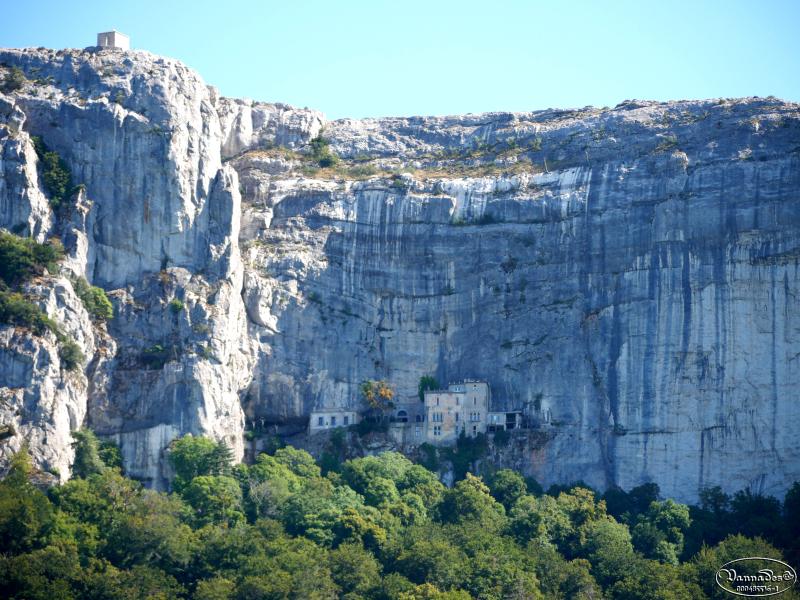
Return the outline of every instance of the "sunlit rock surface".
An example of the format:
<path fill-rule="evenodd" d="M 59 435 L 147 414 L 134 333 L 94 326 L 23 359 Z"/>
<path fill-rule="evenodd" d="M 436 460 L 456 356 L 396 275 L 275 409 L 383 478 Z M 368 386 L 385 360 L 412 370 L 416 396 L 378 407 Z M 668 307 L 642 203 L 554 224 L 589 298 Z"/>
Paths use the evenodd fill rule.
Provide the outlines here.
<path fill-rule="evenodd" d="M 77 331 L 88 362 L 69 389 L 53 360 L 54 343 L 4 326 L 0 384 L 19 406 L 40 407 L 37 418 L 15 415 L 15 426 L 41 448 L 43 432 L 59 430 L 56 443 L 36 458 L 66 476 L 70 452 L 68 430 L 84 423 L 120 442 L 128 472 L 157 486 L 165 483 L 164 449 L 173 437 L 189 432 L 225 439 L 241 457 L 246 418 L 301 425 L 314 407 L 359 407 L 358 384 L 369 377 L 391 380 L 400 400 L 414 400 L 420 375 L 432 374 L 443 382 L 469 377 L 489 380 L 497 407 L 526 410 L 540 426 L 544 442 L 506 460 L 547 483 L 581 480 L 599 487 L 657 482 L 665 495 L 691 501 L 705 485 L 782 494 L 800 475 L 800 401 L 800 106 L 772 99 L 624 103 L 612 109 L 333 121 L 312 110 L 221 97 L 181 63 L 142 52 L 0 51 L 0 63 L 21 67 L 29 81 L 23 89 L 0 97 L 0 226 L 38 236 L 61 235 L 69 254 L 66 268 L 109 290 L 116 316 L 106 326 L 92 325 L 72 310 L 56 316 Z M 50 211 L 29 137 L 37 134 L 66 160 L 85 192 L 70 215 Z M 331 169 L 314 168 L 308 142 L 321 133 L 342 161 Z"/>

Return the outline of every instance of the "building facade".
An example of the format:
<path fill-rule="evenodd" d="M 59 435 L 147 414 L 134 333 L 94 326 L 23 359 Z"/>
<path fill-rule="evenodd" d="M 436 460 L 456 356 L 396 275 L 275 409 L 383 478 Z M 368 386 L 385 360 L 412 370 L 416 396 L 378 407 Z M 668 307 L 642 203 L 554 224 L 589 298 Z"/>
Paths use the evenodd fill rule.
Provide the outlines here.
<path fill-rule="evenodd" d="M 359 413 L 353 410 L 333 409 L 324 409 L 326 410 L 312 411 L 309 422 L 309 433 L 341 427 L 346 427 L 357 424 L 360 420 Z"/>
<path fill-rule="evenodd" d="M 460 383 L 450 384 L 446 390 L 429 390 L 424 393 L 424 439 L 430 444 L 452 444 L 462 433 L 468 436 L 474 436 L 486 432 L 490 402 L 490 390 L 487 382 L 479 381 L 465 381 Z"/>
<path fill-rule="evenodd" d="M 97 35 L 97 46 L 104 48 L 116 48 L 124 50 L 130 50 L 130 37 L 115 30 L 112 31 L 99 33 Z"/>

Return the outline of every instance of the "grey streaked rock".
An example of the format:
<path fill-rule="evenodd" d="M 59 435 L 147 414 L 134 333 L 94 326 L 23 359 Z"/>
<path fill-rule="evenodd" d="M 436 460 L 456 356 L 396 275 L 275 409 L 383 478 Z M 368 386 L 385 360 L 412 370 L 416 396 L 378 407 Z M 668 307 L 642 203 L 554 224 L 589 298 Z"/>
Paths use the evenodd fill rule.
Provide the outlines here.
<path fill-rule="evenodd" d="M 689 501 L 708 485 L 781 494 L 800 474 L 800 440 L 793 433 L 798 417 L 800 330 L 796 298 L 800 289 L 800 106 L 772 99 L 624 103 L 616 107 L 457 116 L 327 121 L 316 111 L 221 97 L 181 63 L 142 52 L 10 50 L 0 52 L 0 62 L 21 67 L 32 83 L 0 100 L 0 227 L 23 226 L 39 239 L 58 233 L 70 254 L 64 268 L 108 289 L 117 313 L 107 327 L 87 322 L 65 278 L 52 279 L 36 292 L 51 315 L 73 332 L 88 358 L 82 374 L 65 384 L 57 366 L 55 341 L 3 327 L 1 385 L 10 408 L 2 414 L 35 442 L 37 461 L 67 474 L 70 428 L 86 423 L 120 442 L 128 471 L 158 487 L 165 483 L 163 450 L 175 435 L 202 432 L 227 441 L 241 457 L 245 417 L 298 425 L 315 406 L 358 406 L 358 383 L 367 378 L 389 378 L 401 399 L 413 401 L 421 374 L 434 374 L 441 382 L 474 376 L 489 380 L 498 406 L 527 409 L 543 427 L 523 453 L 506 459 L 546 483 L 580 480 L 602 487 L 656 481 L 665 494 Z M 29 135 L 40 135 L 69 163 L 77 183 L 86 183 L 69 214 L 53 216 L 40 183 Z M 331 178 L 303 169 L 302 154 L 321 131 L 348 164 Z M 366 160 L 379 171 L 357 182 L 343 174 Z"/>

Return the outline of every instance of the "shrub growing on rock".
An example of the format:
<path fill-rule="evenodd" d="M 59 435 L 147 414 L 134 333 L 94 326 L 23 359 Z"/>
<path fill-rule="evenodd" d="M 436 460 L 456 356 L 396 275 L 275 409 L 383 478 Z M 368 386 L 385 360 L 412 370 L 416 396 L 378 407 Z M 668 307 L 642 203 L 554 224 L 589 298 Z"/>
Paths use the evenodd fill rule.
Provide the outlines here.
<path fill-rule="evenodd" d="M 43 182 L 46 190 L 50 196 L 50 203 L 53 208 L 57 209 L 73 190 L 71 171 L 65 161 L 61 158 L 57 152 L 49 150 L 41 138 L 34 136 L 32 138 L 37 155 L 42 164 L 43 174 Z"/>
<path fill-rule="evenodd" d="M 12 67 L 5 77 L 1 86 L 4 93 L 11 93 L 20 90 L 27 81 L 22 70 L 17 67 Z"/>
<path fill-rule="evenodd" d="M 323 138 L 321 133 L 310 141 L 312 159 L 322 168 L 332 167 L 339 163 L 339 157 L 330 150 L 330 143 L 328 139 Z"/>
<path fill-rule="evenodd" d="M 58 261 L 63 257 L 63 248 L 58 240 L 53 240 L 41 245 L 31 238 L 25 238 L 6 232 L 0 232 L 0 279 L 9 286 L 18 285 L 34 276 L 42 274 L 45 269 L 50 272 L 58 270 Z"/>
<path fill-rule="evenodd" d="M 113 306 L 102 288 L 90 285 L 84 278 L 79 278 L 73 283 L 76 293 L 83 303 L 91 318 L 97 321 L 105 321 L 113 318 Z"/>

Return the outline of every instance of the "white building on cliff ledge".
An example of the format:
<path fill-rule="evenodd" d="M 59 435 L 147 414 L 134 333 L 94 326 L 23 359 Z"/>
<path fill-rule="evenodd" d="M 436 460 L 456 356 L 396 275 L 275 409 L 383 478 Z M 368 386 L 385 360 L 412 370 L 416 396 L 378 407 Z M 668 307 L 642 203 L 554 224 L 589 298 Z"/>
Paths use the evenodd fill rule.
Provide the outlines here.
<path fill-rule="evenodd" d="M 97 46 L 104 48 L 116 48 L 124 50 L 130 50 L 130 37 L 115 30 L 112 31 L 99 33 L 97 35 Z"/>

